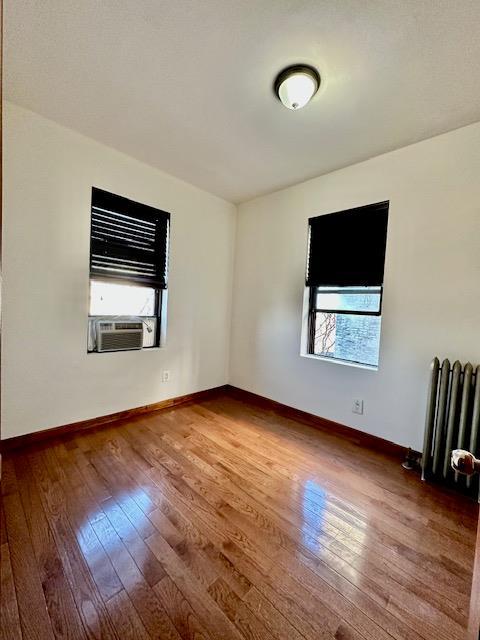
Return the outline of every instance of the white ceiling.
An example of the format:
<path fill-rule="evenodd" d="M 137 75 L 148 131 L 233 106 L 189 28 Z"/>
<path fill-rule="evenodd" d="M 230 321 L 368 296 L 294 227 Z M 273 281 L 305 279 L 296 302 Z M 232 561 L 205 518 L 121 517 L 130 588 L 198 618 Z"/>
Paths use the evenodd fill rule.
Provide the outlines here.
<path fill-rule="evenodd" d="M 5 0 L 5 95 L 13 101 L 231 201 L 242 201 L 460 126 L 480 120 L 480 0 Z M 319 93 L 306 108 L 295 113 L 284 108 L 273 95 L 272 84 L 276 73 L 289 63 L 307 62 L 319 68 L 323 81 Z"/>

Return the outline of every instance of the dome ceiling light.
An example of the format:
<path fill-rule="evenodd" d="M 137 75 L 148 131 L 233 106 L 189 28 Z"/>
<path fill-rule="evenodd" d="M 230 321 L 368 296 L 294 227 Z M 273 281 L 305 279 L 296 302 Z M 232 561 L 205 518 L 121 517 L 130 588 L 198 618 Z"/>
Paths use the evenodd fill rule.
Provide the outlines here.
<path fill-rule="evenodd" d="M 275 81 L 274 87 L 275 93 L 284 106 L 292 110 L 298 110 L 305 106 L 312 98 L 318 90 L 321 82 L 320 75 L 316 69 L 307 65 L 293 65 L 285 69 L 279 73 Z"/>

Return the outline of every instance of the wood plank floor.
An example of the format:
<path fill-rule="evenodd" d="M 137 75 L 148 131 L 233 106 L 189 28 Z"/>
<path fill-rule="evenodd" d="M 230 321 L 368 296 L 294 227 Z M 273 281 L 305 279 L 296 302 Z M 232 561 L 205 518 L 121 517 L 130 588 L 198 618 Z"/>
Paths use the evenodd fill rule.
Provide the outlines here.
<path fill-rule="evenodd" d="M 471 577 L 477 508 L 474 503 L 421 483 L 416 473 L 404 471 L 396 461 L 262 408 L 222 394 L 216 398 L 155 413 L 120 424 L 54 440 L 5 455 L 3 466 L 1 526 L 1 630 L 3 640 L 83 639 L 300 640 L 430 640 L 460 640 L 464 637 Z"/>

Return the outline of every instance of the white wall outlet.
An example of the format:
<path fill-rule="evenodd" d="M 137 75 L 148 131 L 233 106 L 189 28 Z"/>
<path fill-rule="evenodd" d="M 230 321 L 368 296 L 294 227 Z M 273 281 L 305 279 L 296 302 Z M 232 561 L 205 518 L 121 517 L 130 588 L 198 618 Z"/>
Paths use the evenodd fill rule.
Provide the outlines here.
<path fill-rule="evenodd" d="M 170 371 L 168 370 L 164 370 L 162 376 L 162 381 L 164 382 L 168 382 L 170 379 Z"/>
<path fill-rule="evenodd" d="M 352 412 L 358 414 L 363 414 L 364 410 L 364 403 L 362 399 L 354 399 L 352 405 Z"/>

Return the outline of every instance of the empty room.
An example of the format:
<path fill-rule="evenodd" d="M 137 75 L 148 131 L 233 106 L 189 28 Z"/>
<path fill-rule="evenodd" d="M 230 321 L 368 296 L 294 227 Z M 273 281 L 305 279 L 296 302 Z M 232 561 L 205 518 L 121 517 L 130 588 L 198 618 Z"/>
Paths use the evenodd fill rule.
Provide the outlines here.
<path fill-rule="evenodd" d="M 1 541 L 0 640 L 480 640 L 480 1 L 470 0 L 3 0 L 1 20 L 1 340 L 0 521 Z"/>

